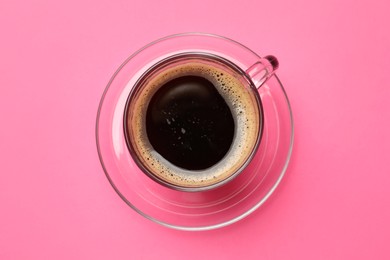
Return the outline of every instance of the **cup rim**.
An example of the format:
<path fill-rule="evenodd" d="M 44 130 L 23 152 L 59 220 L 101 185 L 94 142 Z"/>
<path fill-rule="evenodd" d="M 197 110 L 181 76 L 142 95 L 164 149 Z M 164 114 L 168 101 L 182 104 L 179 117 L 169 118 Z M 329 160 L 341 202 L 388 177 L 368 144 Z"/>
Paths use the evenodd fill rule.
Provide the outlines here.
<path fill-rule="evenodd" d="M 235 64 L 227 59 L 212 53 L 200 52 L 183 52 L 181 53 L 175 54 L 165 58 L 155 63 L 151 66 L 139 77 L 128 95 L 124 109 L 123 120 L 123 130 L 127 148 L 134 161 L 142 172 L 155 181 L 164 186 L 175 190 L 189 192 L 201 192 L 218 188 L 235 179 L 248 165 L 252 160 L 258 150 L 261 139 L 263 133 L 264 117 L 262 102 L 256 87 L 245 71 Z M 259 122 L 258 131 L 254 145 L 250 153 L 245 160 L 239 167 L 237 170 L 221 180 L 212 184 L 194 187 L 174 184 L 160 178 L 151 172 L 142 162 L 138 156 L 136 151 L 129 137 L 130 136 L 128 126 L 126 121 L 129 113 L 129 107 L 135 94 L 138 90 L 137 86 L 141 86 L 146 79 L 159 67 L 173 60 L 188 56 L 202 58 L 206 57 L 222 63 L 232 69 L 248 82 L 250 89 L 256 100 L 256 104 L 259 112 Z"/>

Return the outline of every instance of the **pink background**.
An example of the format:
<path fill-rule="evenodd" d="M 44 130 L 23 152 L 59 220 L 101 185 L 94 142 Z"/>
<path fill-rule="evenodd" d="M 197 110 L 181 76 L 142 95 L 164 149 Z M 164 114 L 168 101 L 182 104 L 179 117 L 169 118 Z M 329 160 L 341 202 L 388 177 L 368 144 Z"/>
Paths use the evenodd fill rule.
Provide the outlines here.
<path fill-rule="evenodd" d="M 187 1 L 73 0 L 67 1 L 33 0 L 21 1 L 1 0 L 0 9 L 0 259 L 183 259 L 186 255 L 190 259 L 238 259 L 390 259 L 390 28 L 389 2 L 385 0 L 371 1 L 340 0 L 320 1 L 257 1 L 195 0 Z M 278 73 L 289 95 L 295 118 L 296 135 L 292 160 L 286 176 L 277 191 L 265 205 L 247 218 L 231 226 L 212 231 L 194 233 L 171 230 L 150 222 L 131 210 L 117 195 L 105 177 L 97 156 L 94 131 L 97 108 L 102 93 L 111 76 L 126 57 L 147 43 L 162 36 L 185 31 L 200 31 L 221 34 L 241 42 L 261 55 L 275 54 L 281 63 Z"/>

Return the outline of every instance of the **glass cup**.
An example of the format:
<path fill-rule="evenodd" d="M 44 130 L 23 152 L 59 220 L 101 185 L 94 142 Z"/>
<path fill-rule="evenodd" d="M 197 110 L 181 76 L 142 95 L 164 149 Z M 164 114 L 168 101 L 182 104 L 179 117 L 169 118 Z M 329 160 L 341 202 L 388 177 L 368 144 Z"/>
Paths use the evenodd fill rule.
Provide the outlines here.
<path fill-rule="evenodd" d="M 202 191 L 215 188 L 225 184 L 233 179 L 244 170 L 253 157 L 261 140 L 263 121 L 263 115 L 261 101 L 258 90 L 267 79 L 271 77 L 278 65 L 276 58 L 270 55 L 260 59 L 245 71 L 223 56 L 203 50 L 185 50 L 163 58 L 150 66 L 139 78 L 132 89 L 128 97 L 124 114 L 124 128 L 127 145 L 133 159 L 145 174 L 162 185 L 174 189 L 193 192 Z M 146 134 L 147 115 L 148 105 L 161 87 L 171 80 L 186 76 L 194 76 L 206 78 L 211 81 L 222 95 L 233 111 L 235 124 L 233 139 L 229 149 L 222 159 L 204 169 L 184 169 L 160 155 L 159 150 L 154 147 Z M 176 140 L 176 136 L 182 140 L 188 137 L 191 133 L 181 134 L 179 127 L 183 131 L 191 129 L 199 135 L 203 135 L 196 129 L 202 129 L 206 126 L 186 122 L 196 120 L 187 114 L 174 118 L 173 114 L 178 114 L 182 108 L 177 108 L 170 112 L 164 112 L 160 125 L 163 125 L 165 130 L 175 131 L 174 135 L 175 139 L 165 143 L 161 150 L 173 149 L 183 151 L 188 153 L 189 160 L 196 161 L 197 159 L 188 149 L 192 150 L 191 145 Z M 197 103 L 187 109 L 198 115 L 196 119 L 200 120 L 196 109 L 200 110 L 205 109 Z M 203 141 L 209 144 L 211 138 L 205 135 L 203 139 L 198 136 L 194 137 L 198 142 Z M 199 154 L 203 154 L 217 144 L 213 143 L 203 147 Z M 182 92 L 192 85 L 190 81 L 179 87 L 179 91 Z M 157 134 L 154 138 L 159 139 L 163 138 L 161 132 L 156 130 Z M 210 133 L 209 136 L 215 136 L 228 130 L 224 129 L 219 133 Z M 210 110 L 209 113 L 217 113 L 219 110 Z M 183 106 L 188 107 L 187 101 Z M 194 98 L 186 96 L 188 100 Z M 187 125 L 184 129 L 183 123 Z M 188 160 L 186 157 L 181 160 Z M 215 115 L 209 115 L 215 118 Z"/>

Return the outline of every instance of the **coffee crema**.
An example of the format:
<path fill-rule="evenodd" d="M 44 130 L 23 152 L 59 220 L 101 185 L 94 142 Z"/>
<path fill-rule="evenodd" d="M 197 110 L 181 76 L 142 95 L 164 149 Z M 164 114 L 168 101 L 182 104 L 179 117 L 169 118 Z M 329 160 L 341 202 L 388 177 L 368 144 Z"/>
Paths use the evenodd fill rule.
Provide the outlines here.
<path fill-rule="evenodd" d="M 255 95 L 248 81 L 236 71 L 225 64 L 206 58 L 179 59 L 172 62 L 151 72 L 136 86 L 137 90 L 125 113 L 126 134 L 134 153 L 145 169 L 156 178 L 173 186 L 193 188 L 209 186 L 220 182 L 233 175 L 243 167 L 255 148 L 258 140 L 261 122 L 261 112 Z"/>

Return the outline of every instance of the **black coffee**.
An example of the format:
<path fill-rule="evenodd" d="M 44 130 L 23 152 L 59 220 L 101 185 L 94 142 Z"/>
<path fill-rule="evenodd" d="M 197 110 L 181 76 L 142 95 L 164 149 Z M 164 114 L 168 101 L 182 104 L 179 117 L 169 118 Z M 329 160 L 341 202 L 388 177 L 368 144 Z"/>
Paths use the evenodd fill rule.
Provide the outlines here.
<path fill-rule="evenodd" d="M 214 165 L 222 159 L 228 151 L 233 141 L 235 127 L 233 117 L 229 107 L 224 99 L 219 93 L 214 85 L 208 80 L 199 76 L 183 76 L 169 81 L 162 86 L 158 90 L 151 99 L 147 110 L 146 119 L 146 129 L 148 138 L 152 146 L 160 155 L 173 164 L 179 167 L 190 170 L 200 170 L 208 168 Z"/>
<path fill-rule="evenodd" d="M 184 55 L 177 58 L 173 58 L 163 66 L 151 70 L 140 79 L 129 97 L 124 119 L 126 140 L 130 151 L 133 157 L 148 175 L 159 182 L 182 188 L 208 187 L 225 180 L 239 171 L 253 152 L 257 142 L 261 121 L 261 112 L 257 103 L 257 97 L 246 79 L 230 67 L 211 57 L 200 55 Z"/>

